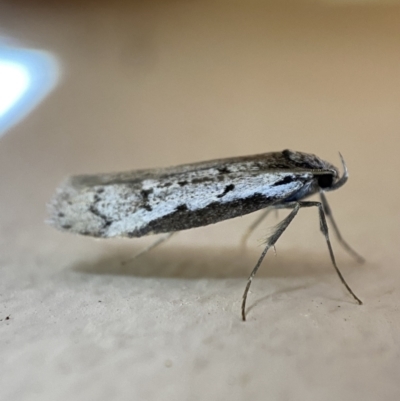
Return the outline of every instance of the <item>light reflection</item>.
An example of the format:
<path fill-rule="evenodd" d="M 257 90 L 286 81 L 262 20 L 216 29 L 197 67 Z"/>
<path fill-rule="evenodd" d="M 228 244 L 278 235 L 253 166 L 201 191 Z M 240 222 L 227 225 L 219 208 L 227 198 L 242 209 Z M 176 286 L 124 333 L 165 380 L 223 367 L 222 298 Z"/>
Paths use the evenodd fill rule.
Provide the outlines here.
<path fill-rule="evenodd" d="M 40 103 L 54 87 L 58 80 L 59 74 L 59 70 L 58 65 L 54 57 L 47 52 L 29 49 L 20 48 L 2 47 L 0 42 L 0 136 L 20 121 Z"/>
<path fill-rule="evenodd" d="M 29 84 L 29 75 L 26 69 L 22 66 L 18 64 L 7 61 L 0 60 L 0 117 L 2 117 L 21 97 L 27 89 Z"/>

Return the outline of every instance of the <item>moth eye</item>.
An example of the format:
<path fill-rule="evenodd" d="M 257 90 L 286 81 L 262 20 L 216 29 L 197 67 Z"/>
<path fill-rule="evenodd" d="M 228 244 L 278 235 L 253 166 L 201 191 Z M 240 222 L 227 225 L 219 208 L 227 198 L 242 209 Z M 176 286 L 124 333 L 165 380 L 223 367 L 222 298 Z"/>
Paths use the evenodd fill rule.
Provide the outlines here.
<path fill-rule="evenodd" d="M 333 182 L 333 175 L 331 174 L 326 174 L 324 175 L 318 176 L 318 184 L 320 188 L 327 188 L 332 186 Z"/>

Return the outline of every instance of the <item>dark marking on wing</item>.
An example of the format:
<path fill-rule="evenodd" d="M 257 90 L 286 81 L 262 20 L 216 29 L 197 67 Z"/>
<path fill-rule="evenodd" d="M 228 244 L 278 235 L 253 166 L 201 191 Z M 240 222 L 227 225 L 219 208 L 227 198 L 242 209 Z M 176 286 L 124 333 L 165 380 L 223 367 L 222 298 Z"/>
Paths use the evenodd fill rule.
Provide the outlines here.
<path fill-rule="evenodd" d="M 182 204 L 180 205 L 176 208 L 175 212 L 184 212 L 188 210 L 188 208 L 186 204 Z"/>
<path fill-rule="evenodd" d="M 143 189 L 141 192 L 142 197 L 147 200 L 148 200 L 150 194 L 153 193 L 153 189 L 151 188 L 149 189 Z"/>
<path fill-rule="evenodd" d="M 234 200 L 229 202 L 223 203 L 219 201 L 213 202 L 204 208 L 195 210 L 189 210 L 185 204 L 180 205 L 175 211 L 167 215 L 152 221 L 146 226 L 138 230 L 128 233 L 128 237 L 138 237 L 152 233 L 164 233 L 178 231 L 207 225 L 215 223 L 228 219 L 244 215 L 264 208 L 272 204 L 277 199 L 273 197 L 269 197 L 259 193 L 257 193 L 247 198 Z"/>
<path fill-rule="evenodd" d="M 225 196 L 228 193 L 234 189 L 236 187 L 232 184 L 230 184 L 226 186 L 224 190 L 221 194 L 217 195 L 217 198 L 221 198 Z"/>
<path fill-rule="evenodd" d="M 112 224 L 112 221 L 108 219 L 108 217 L 100 212 L 95 205 L 91 205 L 89 208 L 89 211 L 93 214 L 99 217 L 103 220 L 103 228 L 106 228 Z"/>
<path fill-rule="evenodd" d="M 184 180 L 186 181 L 180 181 L 178 182 L 179 186 L 181 186 L 182 187 L 187 185 L 188 183 L 188 181 Z"/>
<path fill-rule="evenodd" d="M 319 158 L 312 154 L 303 154 L 299 152 L 294 152 L 288 149 L 282 151 L 282 154 L 284 157 L 293 167 L 300 168 L 310 169 L 310 170 L 318 168 L 322 169 L 324 168 L 324 164 Z"/>
<path fill-rule="evenodd" d="M 149 195 L 154 192 L 152 188 L 149 189 L 142 189 L 141 192 L 140 191 L 143 200 L 143 204 L 140 206 L 142 207 L 148 211 L 152 211 L 152 207 L 149 204 Z"/>
<path fill-rule="evenodd" d="M 276 186 L 288 184 L 296 180 L 298 180 L 298 178 L 291 176 L 287 176 L 282 179 L 274 183 L 273 186 Z"/>
<path fill-rule="evenodd" d="M 98 210 L 97 205 L 101 199 L 98 194 L 95 194 L 94 199 L 94 201 L 92 205 L 90 205 L 89 210 L 91 213 L 98 217 L 103 221 L 103 225 L 101 231 L 102 232 L 108 227 L 112 224 L 112 220 L 110 220 L 107 216 L 103 214 Z M 99 233 L 98 237 L 103 235 Z M 91 235 L 95 235 L 92 232 Z"/>
<path fill-rule="evenodd" d="M 229 174 L 231 172 L 228 167 L 224 166 L 222 167 L 217 168 L 218 172 L 221 174 Z"/>
<path fill-rule="evenodd" d="M 162 187 L 168 187 L 172 185 L 172 183 L 170 182 L 164 182 L 166 183 L 162 183 L 162 184 L 158 186 L 160 187 L 164 188 Z"/>
<path fill-rule="evenodd" d="M 192 179 L 191 184 L 195 184 L 207 182 L 213 179 L 213 178 L 208 176 L 206 177 L 196 178 Z"/>

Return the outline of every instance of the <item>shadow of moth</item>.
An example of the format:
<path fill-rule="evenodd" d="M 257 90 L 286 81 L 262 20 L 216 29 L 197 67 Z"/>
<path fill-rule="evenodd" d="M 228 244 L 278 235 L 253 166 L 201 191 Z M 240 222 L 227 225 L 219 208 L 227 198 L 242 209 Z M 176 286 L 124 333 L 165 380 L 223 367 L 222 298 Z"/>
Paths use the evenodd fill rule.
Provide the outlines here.
<path fill-rule="evenodd" d="M 264 209 L 291 209 L 289 215 L 278 224 L 272 234 L 266 241 L 266 245 L 247 282 L 242 301 L 242 319 L 246 321 L 246 300 L 251 283 L 268 250 L 274 245 L 302 207 L 316 207 L 319 213 L 320 228 L 326 240 L 332 263 L 342 283 L 358 303 L 363 304 L 347 284 L 337 266 L 329 238 L 326 216 L 330 219 L 332 227 L 339 241 L 346 250 L 360 261 L 363 260 L 343 239 L 334 220 L 324 192 L 336 190 L 346 183 L 348 174 L 344 160 L 340 154 L 344 171 L 341 177 L 336 167 L 312 154 L 285 150 L 281 152 L 275 152 L 182 165 L 174 167 L 106 174 L 73 176 L 67 179 L 58 189 L 49 206 L 50 224 L 61 230 L 94 237 L 139 237 L 152 234 L 168 233 L 168 239 L 174 232 L 204 226 Z M 303 200 L 316 193 L 320 195 L 321 202 Z M 152 247 L 164 241 L 159 239 Z M 257 226 L 265 214 L 252 227 Z"/>

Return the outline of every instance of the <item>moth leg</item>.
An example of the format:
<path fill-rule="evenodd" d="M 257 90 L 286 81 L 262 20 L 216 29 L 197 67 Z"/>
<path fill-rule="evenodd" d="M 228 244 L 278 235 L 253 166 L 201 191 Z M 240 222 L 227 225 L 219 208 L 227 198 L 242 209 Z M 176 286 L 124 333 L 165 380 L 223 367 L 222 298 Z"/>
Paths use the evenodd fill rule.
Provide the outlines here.
<path fill-rule="evenodd" d="M 307 201 L 299 202 L 300 207 L 318 207 L 320 220 L 320 228 L 325 238 L 328 248 L 331 260 L 334 267 L 342 283 L 353 297 L 358 303 L 358 304 L 362 305 L 362 301 L 358 298 L 348 285 L 340 271 L 336 263 L 328 232 L 328 226 L 326 220 L 323 204 L 320 202 Z"/>
<path fill-rule="evenodd" d="M 248 279 L 243 296 L 241 309 L 242 313 L 242 320 L 245 321 L 246 319 L 246 302 L 251 283 L 269 249 L 274 246 L 277 241 L 289 225 L 300 209 L 300 205 L 297 201 L 284 206 L 288 208 L 292 207 L 293 209 L 288 216 L 277 225 L 275 230 L 271 236 L 267 240 L 267 244 L 251 273 Z"/>
<path fill-rule="evenodd" d="M 267 240 L 267 245 L 250 275 L 243 295 L 242 306 L 242 320 L 246 320 L 245 310 L 247 295 L 252 281 L 269 248 L 274 245 L 296 215 L 298 211 L 301 207 L 318 207 L 320 220 L 320 228 L 326 240 L 331 260 L 336 272 L 338 275 L 340 280 L 347 290 L 360 305 L 362 305 L 362 301 L 356 296 L 347 283 L 337 266 L 330 240 L 328 230 L 323 204 L 321 202 L 303 201 L 299 202 L 289 203 L 285 205 L 277 205 L 276 208 L 294 208 L 291 212 L 277 227 L 275 231 Z"/>
<path fill-rule="evenodd" d="M 131 258 L 127 260 L 121 262 L 122 265 L 129 263 L 138 258 L 149 251 L 163 243 L 172 237 L 173 234 L 175 234 L 175 232 L 171 232 L 162 237 L 158 239 L 153 243 L 147 247 Z"/>
<path fill-rule="evenodd" d="M 331 224 L 334 232 L 337 238 L 337 239 L 344 249 L 351 255 L 360 263 L 366 262 L 365 261 L 365 259 L 361 256 L 354 250 L 351 247 L 342 237 L 340 232 L 337 226 L 333 216 L 332 211 L 329 205 L 326 196 L 321 190 L 320 195 L 321 201 L 326 215 L 330 221 Z"/>
<path fill-rule="evenodd" d="M 268 215 L 272 210 L 274 208 L 270 207 L 263 211 L 263 212 L 248 228 L 244 234 L 241 241 L 242 246 L 245 246 L 251 234 L 260 224 Z"/>
<path fill-rule="evenodd" d="M 320 228 L 325 238 L 328 248 L 331 260 L 334 267 L 342 283 L 357 302 L 362 306 L 362 301 L 357 297 L 345 280 L 338 267 L 335 258 L 331 244 L 328 231 L 328 226 L 326 220 L 326 214 L 330 218 L 336 234 L 341 238 L 340 233 L 334 221 L 328 204 L 325 196 L 321 193 L 321 199 L 325 201 L 325 203 L 323 202 L 303 201 L 299 202 L 300 207 L 318 207 L 319 212 L 320 224 Z M 342 240 L 343 241 L 342 245 L 344 246 L 348 244 Z M 277 207 L 284 208 L 285 204 Z M 359 258 L 363 259 L 353 251 Z M 285 205 L 288 207 L 291 205 Z M 330 214 L 326 211 L 328 210 Z M 352 251 L 350 247 L 348 248 Z"/>

